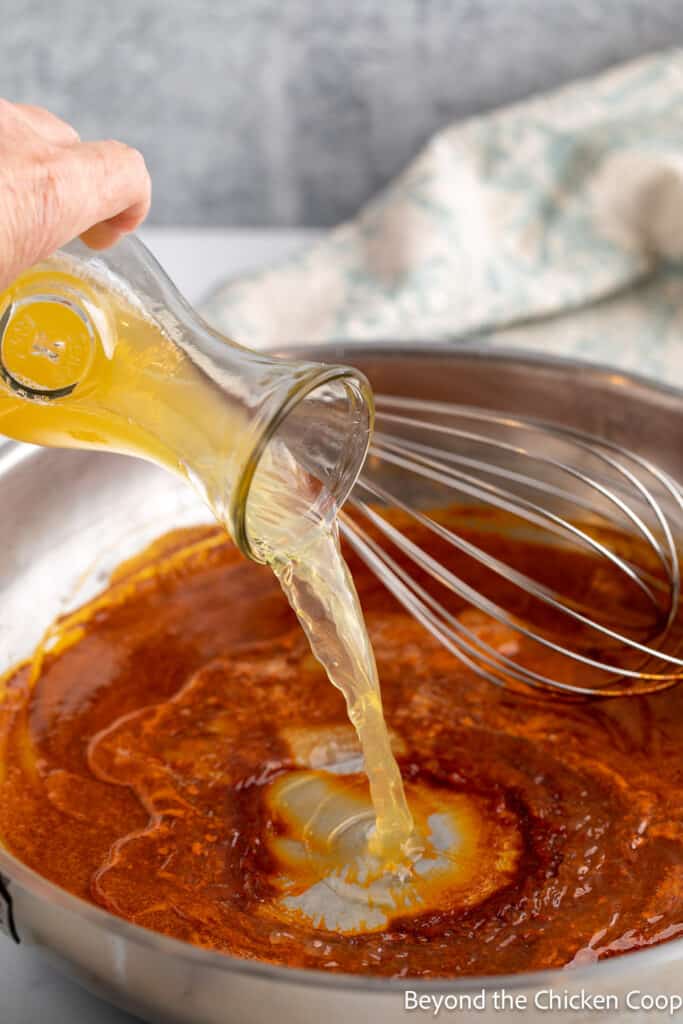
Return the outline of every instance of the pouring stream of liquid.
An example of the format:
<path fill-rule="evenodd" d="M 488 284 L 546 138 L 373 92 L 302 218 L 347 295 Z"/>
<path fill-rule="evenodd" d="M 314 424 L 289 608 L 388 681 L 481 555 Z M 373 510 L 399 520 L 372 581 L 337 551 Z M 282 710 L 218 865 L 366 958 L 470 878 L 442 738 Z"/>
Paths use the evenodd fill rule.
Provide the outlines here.
<path fill-rule="evenodd" d="M 230 448 L 242 442 L 240 419 L 221 405 L 219 392 L 207 392 L 195 367 L 124 290 L 107 290 L 108 308 L 106 318 L 97 314 L 95 281 L 90 311 L 101 335 L 93 347 L 92 331 L 65 305 L 39 301 L 46 271 L 28 272 L 14 288 L 13 301 L 23 292 L 35 298 L 18 311 L 2 338 L 4 380 L 0 378 L 0 432 L 24 441 L 59 446 L 107 449 L 141 456 L 192 478 L 220 521 L 226 522 L 221 476 L 230 460 Z M 335 521 L 311 522 L 307 512 L 311 505 L 308 478 L 298 471 L 284 444 L 271 444 L 261 457 L 249 493 L 249 527 L 252 545 L 275 571 L 317 657 L 346 700 L 348 714 L 358 734 L 377 822 L 368 843 L 372 853 L 395 864 L 418 853 L 411 815 L 385 723 L 374 656 L 353 582 L 341 554 Z M 50 393 L 63 392 L 57 401 L 40 399 L 40 386 Z M 21 381 L 30 379 L 33 397 L 22 391 Z M 89 287 L 64 275 L 68 286 Z M 202 417 L 191 415 L 201 408 Z"/>

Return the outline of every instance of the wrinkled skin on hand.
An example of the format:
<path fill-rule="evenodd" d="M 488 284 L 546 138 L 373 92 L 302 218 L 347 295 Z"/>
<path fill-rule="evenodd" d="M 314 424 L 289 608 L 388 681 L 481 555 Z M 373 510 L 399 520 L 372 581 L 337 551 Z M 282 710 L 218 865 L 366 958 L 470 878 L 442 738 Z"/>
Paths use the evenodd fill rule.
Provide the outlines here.
<path fill-rule="evenodd" d="M 0 98 L 0 290 L 10 284 L 21 273 L 79 235 L 92 248 L 103 249 L 114 244 L 122 235 L 135 229 L 144 219 L 149 209 L 151 194 L 150 179 L 141 153 L 122 143 L 114 140 L 82 142 L 74 128 L 44 109 L 10 102 Z"/>

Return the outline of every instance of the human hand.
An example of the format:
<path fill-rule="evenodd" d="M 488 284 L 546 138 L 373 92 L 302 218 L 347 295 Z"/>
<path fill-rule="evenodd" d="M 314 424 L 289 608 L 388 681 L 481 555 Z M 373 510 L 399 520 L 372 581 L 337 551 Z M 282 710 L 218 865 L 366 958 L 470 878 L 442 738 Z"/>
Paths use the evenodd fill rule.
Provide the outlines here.
<path fill-rule="evenodd" d="M 0 289 L 6 287 L 23 271 L 78 236 L 93 249 L 109 248 L 124 234 L 133 230 L 144 220 L 150 205 L 151 185 L 143 157 L 139 152 L 118 141 L 81 142 L 74 128 L 42 108 L 10 103 L 0 98 Z"/>

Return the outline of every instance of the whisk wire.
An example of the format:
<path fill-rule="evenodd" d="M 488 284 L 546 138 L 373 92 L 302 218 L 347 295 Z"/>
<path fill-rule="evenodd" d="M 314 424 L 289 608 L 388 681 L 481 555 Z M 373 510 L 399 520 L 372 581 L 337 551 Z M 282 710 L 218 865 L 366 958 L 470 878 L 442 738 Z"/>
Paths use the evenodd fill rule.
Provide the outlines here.
<path fill-rule="evenodd" d="M 559 691 L 569 695 L 617 696 L 627 692 L 648 693 L 671 685 L 683 676 L 679 638 L 671 636 L 680 604 L 680 567 L 672 520 L 662 501 L 671 501 L 679 518 L 683 510 L 683 494 L 674 480 L 648 460 L 609 441 L 561 425 L 476 407 L 391 396 L 377 396 L 378 426 L 365 469 L 354 493 L 354 509 L 369 522 L 371 532 L 361 526 L 357 515 L 342 515 L 341 530 L 354 549 L 402 604 L 475 674 L 499 685 Z M 607 624 L 588 599 L 569 596 L 509 564 L 440 521 L 411 497 L 417 491 L 435 487 L 514 517 L 547 541 L 549 536 L 577 546 L 615 571 L 642 595 L 655 614 L 646 641 Z M 513 585 L 525 596 L 574 621 L 583 630 L 617 652 L 608 657 L 594 646 L 568 645 L 482 592 L 451 568 L 411 538 L 412 525 L 419 528 L 417 535 L 438 538 L 441 550 L 470 560 Z M 412 575 L 410 565 L 505 628 L 553 653 L 552 675 L 539 670 L 537 657 L 531 666 L 501 650 L 470 628 Z M 381 509 L 396 508 L 407 518 L 408 529 L 400 529 Z M 603 469 L 598 475 L 587 469 L 591 461 Z M 387 544 L 401 554 L 401 563 L 389 553 Z M 572 669 L 571 673 L 555 668 L 558 661 Z M 525 432 L 527 443 L 517 443 L 515 436 Z M 431 441 L 438 436 L 445 442 L 441 448 Z M 529 448 L 532 438 L 544 451 Z M 551 449 L 562 446 L 561 458 Z"/>
<path fill-rule="evenodd" d="M 497 676 L 483 669 L 480 664 L 467 656 L 468 651 L 494 668 L 499 668 L 499 661 L 509 676 L 530 686 L 533 681 L 548 687 L 554 686 L 553 681 L 544 676 L 519 666 L 511 658 L 491 647 L 439 604 L 433 596 L 423 588 L 355 522 L 350 526 L 347 515 L 342 515 L 342 531 L 358 554 L 412 614 L 449 650 L 478 675 L 500 686 L 505 686 L 508 678 L 505 674 Z M 581 689 L 561 683 L 560 688 L 569 692 L 580 693 Z"/>
<path fill-rule="evenodd" d="M 570 657 L 600 671 L 642 678 L 643 670 L 631 670 L 615 665 L 599 661 L 577 651 L 572 651 L 538 632 L 533 631 L 510 615 L 499 605 L 484 596 L 444 567 L 430 555 L 416 545 L 367 505 L 361 505 L 362 511 L 375 526 L 417 565 L 449 590 L 503 625 L 556 652 Z M 651 657 L 655 656 L 679 665 L 680 659 L 664 654 L 576 613 L 564 605 L 558 604 L 558 610 L 573 615 L 590 628 L 603 633 L 611 639 Z M 432 528 L 439 525 L 432 523 Z M 664 678 L 660 675 L 653 678 Z"/>
<path fill-rule="evenodd" d="M 435 455 L 446 463 L 467 466 L 491 476 L 497 476 L 558 498 L 588 512 L 594 512 L 594 505 L 579 495 L 562 489 L 547 482 L 482 460 L 447 451 L 440 452 L 436 448 L 405 439 L 396 440 L 389 435 L 377 431 L 372 445 L 378 452 L 383 444 L 391 450 L 395 446 L 399 451 L 406 450 L 426 456 Z M 517 447 L 499 445 L 500 448 L 566 472 L 588 486 L 600 491 L 603 497 L 617 506 L 655 550 L 670 573 L 671 550 L 665 551 L 644 522 L 619 496 L 608 490 L 607 486 L 570 466 L 557 460 L 541 457 Z M 658 509 L 653 504 L 650 496 L 636 478 L 614 460 L 608 460 L 609 465 L 628 476 L 631 482 L 643 490 L 642 500 L 657 515 Z M 451 435 L 492 445 L 492 440 L 468 432 L 450 431 Z M 662 525 L 665 530 L 667 524 L 665 520 Z"/>
<path fill-rule="evenodd" d="M 632 579 L 656 605 L 656 600 L 639 573 L 628 563 L 594 538 L 580 529 L 576 525 L 561 518 L 549 510 L 518 496 L 513 501 L 509 493 L 496 486 L 458 472 L 445 472 L 443 466 L 431 459 L 421 458 L 413 461 L 396 454 L 395 442 L 393 448 L 373 445 L 371 450 L 389 462 L 444 484 L 455 484 L 460 492 L 481 499 L 487 491 L 490 503 L 533 524 L 540 525 L 557 534 L 569 533 L 587 547 L 601 554 Z"/>
<path fill-rule="evenodd" d="M 404 396 L 380 396 L 376 400 L 376 406 L 383 420 L 402 424 L 414 428 L 418 423 L 426 429 L 438 429 L 438 425 L 428 421 L 417 421 L 386 412 L 387 405 L 407 410 L 418 410 L 435 415 L 445 414 L 512 429 L 534 430 L 544 438 L 552 437 L 571 440 L 580 449 L 616 469 L 639 491 L 641 499 L 651 508 L 665 536 L 672 569 L 675 573 L 680 589 L 680 573 L 677 553 L 668 521 L 652 495 L 639 479 L 624 466 L 607 456 L 604 449 L 632 462 L 657 480 L 674 500 L 680 511 L 683 511 L 683 493 L 675 481 L 649 460 L 611 441 L 562 425 L 532 417 L 518 418 L 497 411 L 458 404 L 408 398 Z M 442 432 L 458 436 L 462 439 L 468 436 L 493 444 L 495 440 L 441 424 Z M 518 453 L 552 464 L 550 459 L 518 449 Z M 516 447 L 497 441 L 498 447 L 512 452 Z M 650 543 L 661 552 L 658 542 L 649 534 Z M 613 493 L 607 493 L 608 499 L 613 499 Z M 597 483 L 591 477 L 588 483 Z M 573 468 L 564 466 L 569 472 Z"/>

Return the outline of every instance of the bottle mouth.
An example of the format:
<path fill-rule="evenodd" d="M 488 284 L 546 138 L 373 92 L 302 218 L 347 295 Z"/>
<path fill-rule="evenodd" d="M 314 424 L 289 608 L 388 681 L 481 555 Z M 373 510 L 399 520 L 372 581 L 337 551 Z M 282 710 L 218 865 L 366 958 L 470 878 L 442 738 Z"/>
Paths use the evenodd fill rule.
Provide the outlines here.
<path fill-rule="evenodd" d="M 286 558 L 305 548 L 308 539 L 322 527 L 330 527 L 356 481 L 367 455 L 374 421 L 374 405 L 371 388 L 363 374 L 353 368 L 336 366 L 316 366 L 286 396 L 274 416 L 269 417 L 265 428 L 252 451 L 232 496 L 231 520 L 233 539 L 245 555 L 262 564 Z"/>

